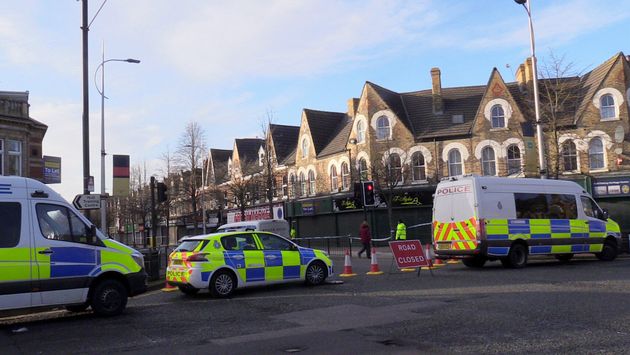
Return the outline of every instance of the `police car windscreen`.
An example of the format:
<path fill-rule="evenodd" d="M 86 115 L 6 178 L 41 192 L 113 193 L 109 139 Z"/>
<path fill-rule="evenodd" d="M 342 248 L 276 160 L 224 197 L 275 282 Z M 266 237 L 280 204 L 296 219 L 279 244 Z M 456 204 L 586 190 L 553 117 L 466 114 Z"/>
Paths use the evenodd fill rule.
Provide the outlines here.
<path fill-rule="evenodd" d="M 434 204 L 434 219 L 441 222 L 466 220 L 475 216 L 474 203 L 474 198 L 472 185 L 464 182 L 455 182 L 451 184 L 439 186 L 435 193 Z"/>

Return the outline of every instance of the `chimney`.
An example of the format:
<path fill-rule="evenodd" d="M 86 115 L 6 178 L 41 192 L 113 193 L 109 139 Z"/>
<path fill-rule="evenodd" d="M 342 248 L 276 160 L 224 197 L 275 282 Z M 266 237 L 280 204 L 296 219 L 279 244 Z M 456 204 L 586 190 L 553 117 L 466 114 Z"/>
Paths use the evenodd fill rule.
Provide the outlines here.
<path fill-rule="evenodd" d="M 357 98 L 350 98 L 349 100 L 348 98 L 347 105 L 348 115 L 353 118 L 355 117 L 358 107 L 359 103 L 359 99 Z"/>
<path fill-rule="evenodd" d="M 528 58 L 527 58 L 524 64 L 525 68 L 525 82 L 528 83 L 532 81 L 533 79 L 533 71 L 532 58 L 530 57 Z"/>
<path fill-rule="evenodd" d="M 441 88 L 441 73 L 439 68 L 435 67 L 431 69 L 432 85 L 433 110 L 433 114 L 443 114 L 443 104 Z"/>
<path fill-rule="evenodd" d="M 516 72 L 516 80 L 520 86 L 524 86 L 526 83 L 525 65 L 524 64 L 520 64 Z"/>

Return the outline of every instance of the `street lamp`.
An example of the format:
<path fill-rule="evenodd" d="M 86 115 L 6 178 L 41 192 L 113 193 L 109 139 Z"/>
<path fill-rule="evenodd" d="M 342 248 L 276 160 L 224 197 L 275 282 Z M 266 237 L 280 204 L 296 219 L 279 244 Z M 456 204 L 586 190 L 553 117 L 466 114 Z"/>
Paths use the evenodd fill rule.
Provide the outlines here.
<path fill-rule="evenodd" d="M 537 74 L 537 62 L 535 54 L 535 43 L 533 27 L 530 4 L 531 0 L 513 0 L 518 4 L 523 5 L 524 8 L 528 16 L 529 21 L 530 41 L 532 69 L 535 111 L 537 138 L 539 163 L 540 169 L 540 178 L 545 180 L 547 172 L 545 158 L 543 152 L 543 133 L 540 118 L 539 98 Z"/>
<path fill-rule="evenodd" d="M 105 193 L 105 158 L 106 154 L 105 149 L 104 120 L 104 101 L 106 97 L 105 94 L 105 63 L 114 61 L 132 63 L 136 64 L 141 62 L 140 60 L 128 58 L 129 59 L 111 59 L 105 60 L 104 51 L 104 45 L 103 43 L 102 61 L 95 71 L 94 80 L 96 88 L 101 96 L 101 231 L 106 235 L 108 234 L 106 216 L 106 200 L 104 199 Z M 99 89 L 97 81 L 97 75 L 100 69 L 101 71 L 101 88 Z"/>

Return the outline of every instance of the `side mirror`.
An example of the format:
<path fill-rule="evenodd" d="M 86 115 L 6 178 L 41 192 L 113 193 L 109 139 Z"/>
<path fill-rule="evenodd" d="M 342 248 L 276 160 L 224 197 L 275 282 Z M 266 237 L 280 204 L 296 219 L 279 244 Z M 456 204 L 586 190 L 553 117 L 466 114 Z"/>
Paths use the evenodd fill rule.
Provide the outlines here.
<path fill-rule="evenodd" d="M 607 209 L 603 209 L 602 212 L 602 219 L 604 220 L 608 220 L 609 218 L 609 213 Z"/>

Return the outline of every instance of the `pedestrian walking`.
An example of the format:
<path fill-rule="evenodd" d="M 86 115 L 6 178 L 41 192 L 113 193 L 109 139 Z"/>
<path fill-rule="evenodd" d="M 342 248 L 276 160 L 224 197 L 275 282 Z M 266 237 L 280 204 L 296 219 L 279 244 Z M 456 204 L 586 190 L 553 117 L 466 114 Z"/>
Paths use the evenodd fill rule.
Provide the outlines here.
<path fill-rule="evenodd" d="M 370 229 L 366 220 L 364 220 L 360 226 L 359 235 L 363 247 L 358 253 L 358 258 L 360 258 L 362 253 L 365 252 L 367 253 L 366 257 L 369 258 L 371 257 L 371 238 Z"/>
<path fill-rule="evenodd" d="M 395 239 L 398 240 L 406 240 L 406 226 L 402 220 L 403 219 L 399 219 L 396 231 Z"/>

